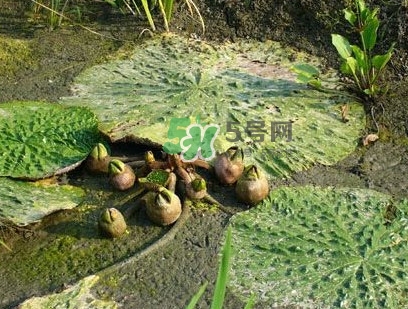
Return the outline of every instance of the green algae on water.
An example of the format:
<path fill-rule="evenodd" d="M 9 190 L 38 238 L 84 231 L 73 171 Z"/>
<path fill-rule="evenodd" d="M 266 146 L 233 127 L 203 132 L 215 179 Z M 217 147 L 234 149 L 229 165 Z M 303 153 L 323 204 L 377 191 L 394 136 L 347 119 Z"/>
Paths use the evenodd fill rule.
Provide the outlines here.
<path fill-rule="evenodd" d="M 15 39 L 7 37 L 0 35 L 0 74 L 8 76 L 12 76 L 19 68 L 33 65 L 32 53 L 29 46 L 29 42 L 27 40 Z"/>

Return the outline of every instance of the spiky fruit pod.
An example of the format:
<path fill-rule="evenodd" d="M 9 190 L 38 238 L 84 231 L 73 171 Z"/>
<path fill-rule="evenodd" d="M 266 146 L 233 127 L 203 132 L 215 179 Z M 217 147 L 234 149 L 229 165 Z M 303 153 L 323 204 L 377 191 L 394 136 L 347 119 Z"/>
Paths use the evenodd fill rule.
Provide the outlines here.
<path fill-rule="evenodd" d="M 246 168 L 244 172 L 240 178 L 237 182 L 236 187 L 236 193 L 239 200 L 252 206 L 257 204 L 265 198 L 269 193 L 269 185 L 266 177 L 262 171 L 258 169 L 255 165 L 251 165 Z"/>
<path fill-rule="evenodd" d="M 99 227 L 104 234 L 110 237 L 115 238 L 121 236 L 126 230 L 127 226 L 124 218 L 120 211 L 115 208 L 106 208 L 101 214 L 99 218 Z"/>
<path fill-rule="evenodd" d="M 121 161 L 116 159 L 110 161 L 108 168 L 110 180 L 111 185 L 115 188 L 122 191 L 126 190 L 132 187 L 136 180 L 136 176 L 132 168 Z"/>
<path fill-rule="evenodd" d="M 108 173 L 108 166 L 111 159 L 106 148 L 103 144 L 99 143 L 93 148 L 93 149 L 87 158 L 85 162 L 86 167 L 90 172 L 95 173 Z"/>
<path fill-rule="evenodd" d="M 242 174 L 244 170 L 244 163 L 243 161 L 244 157 L 242 149 L 234 146 L 229 148 L 228 150 L 223 153 L 218 155 L 214 161 L 214 170 L 216 175 L 218 179 L 222 184 L 229 185 L 234 184 L 239 178 Z"/>
<path fill-rule="evenodd" d="M 179 197 L 171 191 L 163 187 L 162 187 L 156 192 L 148 192 L 145 198 L 146 200 L 146 212 L 150 220 L 156 224 L 164 226 L 174 223 L 179 217 L 182 211 L 181 203 Z"/>

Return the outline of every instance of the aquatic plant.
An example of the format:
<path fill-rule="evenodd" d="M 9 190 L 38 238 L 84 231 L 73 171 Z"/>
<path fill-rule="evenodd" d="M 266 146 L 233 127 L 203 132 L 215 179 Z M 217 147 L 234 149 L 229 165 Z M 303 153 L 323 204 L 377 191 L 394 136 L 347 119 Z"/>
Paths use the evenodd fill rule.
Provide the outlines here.
<path fill-rule="evenodd" d="M 266 198 L 269 192 L 269 185 L 265 174 L 255 165 L 248 165 L 245 169 L 242 175 L 238 180 L 236 186 L 235 191 L 239 200 L 253 206 L 260 202 L 265 198 Z"/>
<path fill-rule="evenodd" d="M 6 176 L 15 178 L 36 179 L 44 178 L 71 170 L 80 164 L 88 155 L 101 138 L 98 129 L 98 122 L 96 117 L 88 108 L 78 107 L 73 108 L 51 103 L 25 101 L 1 103 L 0 110 L 0 176 Z"/>
<path fill-rule="evenodd" d="M 163 187 L 159 187 L 156 192 L 152 191 L 147 193 L 146 198 L 146 212 L 150 220 L 159 225 L 164 226 L 169 225 L 173 223 L 180 217 L 182 210 L 181 202 L 178 196 L 173 192 Z"/>
<path fill-rule="evenodd" d="M 108 168 L 111 158 L 106 148 L 103 143 L 98 143 L 93 149 L 89 155 L 88 156 L 85 162 L 85 165 L 88 171 L 92 173 L 108 173 Z"/>
<path fill-rule="evenodd" d="M 350 103 L 349 121 L 345 123 L 340 112 L 340 105 L 345 103 L 344 99 L 310 89 L 304 85 L 294 82 L 295 76 L 287 69 L 295 62 L 304 62 L 304 56 L 273 42 L 242 42 L 214 45 L 202 41 L 190 40 L 172 34 L 168 34 L 144 42 L 129 59 L 112 61 L 86 70 L 77 78 L 73 91 L 74 96 L 62 98 L 62 104 L 88 106 L 100 119 L 100 129 L 114 142 L 130 134 L 144 143 L 149 142 L 155 145 L 179 144 L 182 137 L 186 135 L 186 127 L 191 124 L 216 124 L 221 127 L 214 143 L 215 150 L 222 152 L 232 146 L 238 146 L 244 151 L 247 162 L 256 164 L 271 177 L 287 177 L 293 172 L 303 170 L 317 163 L 330 165 L 343 158 L 355 148 L 364 125 L 364 111 L 360 104 Z M 183 125 L 176 126 L 176 135 L 169 133 L 174 119 L 183 121 Z M 290 140 L 288 134 L 290 125 L 293 132 Z"/>
<path fill-rule="evenodd" d="M 68 108 L 55 103 L 35 102 L 7 102 L 0 105 L 0 177 L 0 200 L 0 217 L 18 225 L 27 225 L 40 220 L 45 216 L 55 211 L 63 209 L 70 209 L 78 205 L 82 200 L 84 193 L 82 189 L 72 186 L 60 184 L 53 176 L 65 173 L 77 167 L 88 156 L 94 145 L 100 141 L 97 118 L 89 109 L 80 107 Z M 34 182 L 23 181 L 12 178 L 35 180 L 41 179 L 51 177 L 46 180 Z"/>
<path fill-rule="evenodd" d="M 360 41 L 360 45 L 352 45 L 347 38 L 339 34 L 332 34 L 332 43 L 335 47 L 342 60 L 341 67 L 341 72 L 348 76 L 351 76 L 358 91 L 371 98 L 380 92 L 379 79 L 383 72 L 393 53 L 394 47 L 393 43 L 386 53 L 381 55 L 374 55 L 373 50 L 377 42 L 377 33 L 380 23 L 378 18 L 379 8 L 371 9 L 367 7 L 364 0 L 354 0 L 354 10 L 350 8 L 344 9 L 344 17 L 359 35 Z"/>
<path fill-rule="evenodd" d="M 249 298 L 249 291 L 256 293 L 261 301 L 273 303 L 274 307 L 329 308 L 407 308 L 408 274 L 406 255 L 408 255 L 408 201 L 395 202 L 391 196 L 365 189 L 341 189 L 307 186 L 303 187 L 283 187 L 274 190 L 264 202 L 248 211 L 236 214 L 231 220 L 233 240 L 233 252 L 230 282 L 229 286 L 238 297 Z"/>
<path fill-rule="evenodd" d="M 216 281 L 212 300 L 210 309 L 222 309 L 224 301 L 225 294 L 228 282 L 228 276 L 230 269 L 230 265 L 232 253 L 232 244 L 231 227 L 228 227 L 226 233 L 225 241 L 222 249 L 221 258 L 221 262 L 220 262 Z M 186 308 L 187 309 L 194 309 L 200 299 L 205 291 L 208 284 L 206 281 L 200 288 L 198 292 L 193 296 Z M 255 297 L 253 294 L 248 301 L 244 309 L 248 309 L 253 308 L 254 304 Z"/>
<path fill-rule="evenodd" d="M 121 235 L 125 233 L 127 226 L 125 219 L 120 211 L 115 208 L 105 208 L 101 213 L 99 218 L 98 225 L 102 233 L 112 238 L 120 237 Z"/>
<path fill-rule="evenodd" d="M 237 181 L 242 174 L 244 170 L 244 163 L 243 161 L 244 157 L 243 150 L 238 147 L 233 146 L 228 149 L 224 152 L 218 155 L 215 159 L 213 163 L 214 169 L 215 174 L 220 182 L 220 183 L 228 185 L 233 184 Z"/>
<path fill-rule="evenodd" d="M 18 226 L 22 226 L 41 221 L 42 218 L 51 213 L 60 210 L 65 210 L 74 208 L 81 202 L 85 194 L 81 188 L 69 185 L 64 185 L 56 183 L 41 181 L 36 182 L 15 180 L 5 177 L 0 177 L 0 219 L 4 219 Z"/>
<path fill-rule="evenodd" d="M 153 10 L 158 7 L 161 15 L 163 19 L 165 29 L 168 33 L 170 30 L 169 25 L 171 21 L 173 10 L 174 12 L 174 0 L 141 0 L 137 1 L 133 0 L 103 0 L 106 2 L 115 7 L 120 8 L 125 11 L 129 11 L 132 15 L 142 15 L 142 10 L 148 21 L 152 31 L 156 31 L 156 26 L 153 17 Z M 194 15 L 194 11 L 198 16 L 202 27 L 203 33 L 205 30 L 205 25 L 203 19 L 197 6 L 193 0 L 181 0 L 186 4 L 192 17 Z M 142 8 L 141 10 L 140 5 Z"/>
<path fill-rule="evenodd" d="M 136 180 L 136 176 L 132 168 L 128 165 L 117 159 L 114 159 L 109 162 L 108 166 L 109 180 L 111 184 L 114 188 L 122 191 L 127 190 L 133 186 Z"/>

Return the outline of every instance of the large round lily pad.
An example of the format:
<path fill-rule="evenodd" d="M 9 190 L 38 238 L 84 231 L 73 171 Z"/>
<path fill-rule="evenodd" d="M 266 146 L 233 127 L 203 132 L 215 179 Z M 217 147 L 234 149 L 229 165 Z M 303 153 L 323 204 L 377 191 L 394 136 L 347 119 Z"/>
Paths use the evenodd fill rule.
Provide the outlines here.
<path fill-rule="evenodd" d="M 68 185 L 46 184 L 39 182 L 29 182 L 9 179 L 5 177 L 0 177 L 0 218 L 11 222 L 17 225 L 22 226 L 37 222 L 47 215 L 53 212 L 64 209 L 71 209 L 75 207 L 81 202 L 85 192 L 80 188 Z"/>
<path fill-rule="evenodd" d="M 277 307 L 291 305 L 303 308 L 407 308 L 408 278 L 407 258 L 408 254 L 408 202 L 405 201 L 394 205 L 390 196 L 369 190 L 321 188 L 308 187 L 281 188 L 272 192 L 269 198 L 257 207 L 234 216 L 231 222 L 233 239 L 233 256 L 230 286 L 237 295 L 246 297 L 250 293 L 254 293 L 260 299 Z"/>
<path fill-rule="evenodd" d="M 31 297 L 18 306 L 21 309 L 51 308 L 66 309 L 82 308 L 95 309 L 115 309 L 119 307 L 116 302 L 104 299 L 99 299 L 93 295 L 91 289 L 96 284 L 100 277 L 92 275 L 81 280 L 77 283 L 61 292 L 39 297 Z"/>
<path fill-rule="evenodd" d="M 8 102 L 0 105 L 0 176 L 7 176 L 19 178 L 28 178 L 33 179 L 44 178 L 55 174 L 59 171 L 67 170 L 71 166 L 79 163 L 86 158 L 92 148 L 99 140 L 98 124 L 96 116 L 86 107 L 68 107 L 57 104 L 38 102 Z"/>
<path fill-rule="evenodd" d="M 63 98 L 63 103 L 69 105 L 84 105 L 90 107 L 101 120 L 101 129 L 114 141 L 130 134 L 161 144 L 170 143 L 179 146 L 183 136 L 187 136 L 187 126 L 196 122 L 203 126 L 213 124 L 220 128 L 214 144 L 216 150 L 222 151 L 234 144 L 244 146 L 249 161 L 258 162 L 271 176 L 286 176 L 292 172 L 304 169 L 315 163 L 332 164 L 353 151 L 364 124 L 364 114 L 362 106 L 351 104 L 348 123 L 343 122 L 340 113 L 340 105 L 344 100 L 308 88 L 303 84 L 296 83 L 296 78 L 289 69 L 292 64 L 306 61 L 317 65 L 318 60 L 282 47 L 276 42 L 242 42 L 219 45 L 168 35 L 147 41 L 136 49 L 130 59 L 113 61 L 88 69 L 77 78 L 72 97 Z M 186 118 L 187 123 L 177 125 L 169 131 L 172 118 Z M 288 126 L 289 122 L 292 127 L 292 136 L 288 136 Z"/>

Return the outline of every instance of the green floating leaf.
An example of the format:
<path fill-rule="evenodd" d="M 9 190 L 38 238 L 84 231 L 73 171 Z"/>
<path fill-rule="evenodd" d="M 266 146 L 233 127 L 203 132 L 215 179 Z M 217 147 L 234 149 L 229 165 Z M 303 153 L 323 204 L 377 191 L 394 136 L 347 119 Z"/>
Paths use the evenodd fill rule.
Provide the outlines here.
<path fill-rule="evenodd" d="M 174 145 L 176 151 L 183 136 L 187 137 L 186 126 L 169 132 L 173 118 L 185 118 L 192 123 L 219 125 L 220 131 L 214 142 L 214 150 L 223 151 L 233 145 L 244 147 L 248 162 L 257 163 L 272 176 L 281 177 L 309 167 L 315 163 L 332 164 L 343 158 L 353 150 L 364 126 L 364 112 L 362 106 L 351 104 L 350 120 L 346 125 L 341 118 L 339 105 L 343 100 L 309 88 L 296 82 L 296 75 L 289 70 L 295 62 L 304 63 L 306 56 L 284 48 L 274 42 L 241 42 L 216 46 L 170 35 L 150 40 L 135 51 L 131 59 L 112 61 L 86 70 L 76 81 L 75 96 L 63 98 L 63 104 L 88 106 L 97 114 L 102 123 L 100 127 L 113 141 L 120 139 L 127 135 L 133 135 L 143 141 L 147 139 L 158 144 Z M 311 70 L 312 65 L 317 65 L 317 60 L 310 60 L 310 66 L 303 65 L 311 74 L 316 71 Z M 207 150 L 213 146 L 206 143 Z"/>
<path fill-rule="evenodd" d="M 113 301 L 97 299 L 91 292 L 91 288 L 96 284 L 100 277 L 93 275 L 90 276 L 86 277 L 73 286 L 59 293 L 47 295 L 42 297 L 34 297 L 25 301 L 19 305 L 20 309 L 52 308 L 65 309 L 83 308 L 96 309 L 114 309 L 118 308 L 117 303 Z"/>
<path fill-rule="evenodd" d="M 0 105 L 0 176 L 36 179 L 50 176 L 63 169 L 79 163 L 86 157 L 99 140 L 98 125 L 96 117 L 89 109 L 80 107 L 67 107 L 56 104 L 37 102 L 8 102 Z"/>
<path fill-rule="evenodd" d="M 231 220 L 234 250 L 230 286 L 237 294 L 247 296 L 251 292 L 257 294 L 259 298 L 278 307 L 290 305 L 303 308 L 407 308 L 408 278 L 407 258 L 408 254 L 408 234 L 407 221 L 408 201 L 396 205 L 396 213 L 390 213 L 392 202 L 391 197 L 374 191 L 358 189 L 322 189 L 308 186 L 306 187 L 282 188 L 275 190 L 270 194 L 270 198 L 257 207 L 234 216 Z"/>
<path fill-rule="evenodd" d="M 84 194 L 83 190 L 77 187 L 66 185 L 46 185 L 39 183 L 28 182 L 9 179 L 4 177 L 0 177 L 0 218 L 10 221 L 17 225 L 22 226 L 37 222 L 47 215 L 58 210 L 67 209 L 71 209 L 77 206 L 82 200 Z"/>
<path fill-rule="evenodd" d="M 161 185 L 161 186 L 165 186 L 168 181 L 170 173 L 167 171 L 159 169 L 158 169 L 151 171 L 146 177 L 147 182 L 148 182 Z"/>

